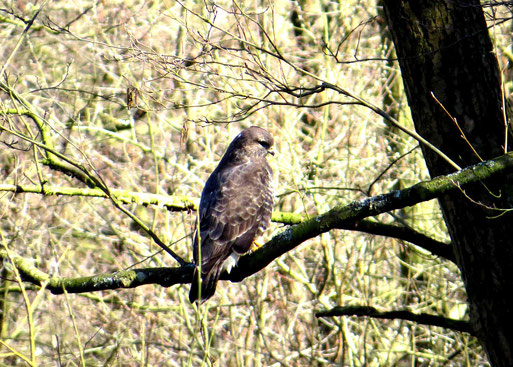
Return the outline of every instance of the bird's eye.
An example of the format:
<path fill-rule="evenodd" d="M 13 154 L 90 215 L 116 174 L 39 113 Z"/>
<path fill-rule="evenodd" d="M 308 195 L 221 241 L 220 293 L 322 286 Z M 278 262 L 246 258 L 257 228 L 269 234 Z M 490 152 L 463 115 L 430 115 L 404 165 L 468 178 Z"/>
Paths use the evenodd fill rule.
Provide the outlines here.
<path fill-rule="evenodd" d="M 270 148 L 270 144 L 268 142 L 261 140 L 257 142 L 264 147 L 264 148 L 268 150 Z"/>

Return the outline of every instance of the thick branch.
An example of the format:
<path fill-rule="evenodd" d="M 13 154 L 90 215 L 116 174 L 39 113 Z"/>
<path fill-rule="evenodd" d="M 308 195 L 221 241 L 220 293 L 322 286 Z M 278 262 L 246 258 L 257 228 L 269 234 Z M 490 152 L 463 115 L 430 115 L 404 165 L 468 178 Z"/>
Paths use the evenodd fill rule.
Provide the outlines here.
<path fill-rule="evenodd" d="M 314 315 L 317 317 L 350 316 L 364 316 L 381 319 L 400 319 L 415 322 L 421 324 L 446 328 L 461 332 L 474 333 L 469 322 L 462 320 L 457 320 L 436 315 L 433 315 L 425 313 L 416 313 L 406 310 L 383 311 L 379 311 L 373 307 L 367 306 L 337 306 L 330 310 L 319 312 Z"/>
<path fill-rule="evenodd" d="M 430 252 L 435 255 L 446 259 L 455 262 L 455 258 L 451 244 L 438 241 L 420 232 L 408 227 L 382 223 L 372 220 L 365 219 L 355 222 L 348 222 L 340 226 L 338 229 L 352 230 L 370 234 L 379 235 L 403 240 L 422 248 Z M 272 221 L 285 224 L 298 224 L 308 220 L 305 215 L 291 213 L 277 212 L 273 212 Z"/>
<path fill-rule="evenodd" d="M 65 277 L 52 277 L 36 268 L 32 262 L 12 253 L 7 254 L 6 250 L 0 250 L 0 258 L 4 260 L 10 259 L 18 270 L 23 280 L 40 286 L 46 283 L 46 288 L 50 290 L 53 294 L 62 294 L 64 289 L 69 293 L 80 293 L 113 289 L 126 288 L 134 288 L 142 285 L 151 284 L 158 284 L 164 287 L 168 287 L 175 284 L 188 283 L 191 281 L 194 268 L 191 263 L 181 267 L 169 268 L 149 268 L 125 270 L 120 271 L 110 274 L 102 274 L 91 276 L 73 278 Z"/>
<path fill-rule="evenodd" d="M 354 230 L 366 233 L 384 236 L 404 240 L 429 251 L 433 254 L 454 262 L 456 261 L 455 256 L 452 250 L 452 245 L 444 242 L 438 241 L 426 235 L 411 228 L 407 227 L 388 224 L 385 224 L 371 220 L 362 220 L 355 223 L 348 223 L 346 227 L 341 229 Z"/>
<path fill-rule="evenodd" d="M 477 182 L 484 181 L 497 175 L 503 175 L 513 170 L 513 153 L 509 153 L 494 160 L 486 161 L 449 175 L 422 182 L 403 190 L 398 190 L 382 195 L 354 202 L 344 206 L 338 206 L 325 213 L 290 227 L 275 236 L 264 246 L 258 250 L 241 258 L 238 264 L 230 274 L 224 273 L 222 279 L 238 282 L 264 268 L 275 259 L 307 240 L 334 229 L 345 229 L 351 226 L 355 228 L 365 218 L 433 199 L 456 190 L 462 190 L 466 185 Z M 136 287 L 145 284 L 158 284 L 168 287 L 175 284 L 191 283 L 192 277 L 192 266 L 188 264 L 184 266 L 172 268 L 138 269 L 88 277 L 76 278 L 52 278 L 36 269 L 31 264 L 20 257 L 11 255 L 25 280 L 38 285 L 45 281 L 49 281 L 48 288 L 55 293 L 62 292 L 62 286 L 70 293 L 86 292 L 111 289 Z M 0 257 L 4 258 L 8 255 L 0 250 Z"/>
<path fill-rule="evenodd" d="M 233 281 L 239 281 L 261 270 L 276 258 L 293 249 L 307 240 L 333 229 L 344 229 L 349 225 L 355 225 L 362 219 L 434 199 L 450 192 L 460 190 L 469 184 L 484 181 L 498 175 L 504 175 L 513 170 L 513 152 L 492 160 L 483 162 L 446 176 L 440 176 L 431 180 L 421 182 L 403 190 L 396 190 L 389 193 L 343 205 L 337 206 L 325 213 L 294 226 L 288 228 L 271 239 L 267 244 L 257 251 L 241 258 L 238 265 L 227 278 Z"/>

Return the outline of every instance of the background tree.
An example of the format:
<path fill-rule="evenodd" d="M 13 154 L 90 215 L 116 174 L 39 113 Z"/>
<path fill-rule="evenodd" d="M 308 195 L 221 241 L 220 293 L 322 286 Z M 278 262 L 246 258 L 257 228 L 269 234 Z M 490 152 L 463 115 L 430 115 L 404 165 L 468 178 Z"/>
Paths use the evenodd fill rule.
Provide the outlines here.
<path fill-rule="evenodd" d="M 0 34 L 3 43 L 1 70 L 1 205 L 2 308 L 0 342 L 5 363 L 107 365 L 111 364 L 182 365 L 317 365 L 333 363 L 344 365 L 487 365 L 468 318 L 465 291 L 437 203 L 428 200 L 459 190 L 454 181 L 466 190 L 468 183 L 512 169 L 510 156 L 444 178 L 378 197 L 368 198 L 429 179 L 418 145 L 402 90 L 387 83 L 399 66 L 390 61 L 390 47 L 383 35 L 385 21 L 375 2 L 215 2 L 84 2 L 2 2 Z M 251 123 L 270 129 L 275 137 L 277 157 L 271 162 L 278 178 L 273 228 L 267 233 L 268 245 L 246 258 L 229 279 L 243 283 L 221 283 L 214 300 L 197 310 L 187 302 L 188 286 L 170 286 L 190 282 L 190 236 L 196 218 L 192 210 L 206 179 L 232 137 Z M 507 23 L 495 26 L 492 20 L 509 17 L 507 6 L 488 8 L 498 56 L 511 40 Z M 449 159 L 463 167 L 479 160 L 462 160 L 449 149 Z M 486 183 L 491 193 L 498 190 L 492 183 Z M 375 106 L 386 106 L 389 114 Z"/>

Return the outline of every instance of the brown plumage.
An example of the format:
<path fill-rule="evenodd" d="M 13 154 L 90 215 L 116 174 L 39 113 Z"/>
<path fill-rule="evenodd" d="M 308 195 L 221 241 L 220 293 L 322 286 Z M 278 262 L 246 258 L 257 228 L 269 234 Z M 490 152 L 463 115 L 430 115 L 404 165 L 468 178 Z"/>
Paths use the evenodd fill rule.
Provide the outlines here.
<path fill-rule="evenodd" d="M 229 146 L 217 167 L 207 180 L 201 196 L 199 212 L 199 237 L 197 227 L 193 243 L 194 260 L 196 267 L 189 295 L 191 303 L 198 299 L 203 302 L 214 295 L 219 277 L 224 270 L 230 271 L 240 256 L 249 251 L 256 237 L 262 234 L 269 225 L 273 203 L 272 184 L 272 171 L 266 159 L 267 154 L 272 154 L 273 137 L 267 130 L 253 126 L 236 136 Z M 199 286 L 200 267 L 201 269 L 201 293 Z"/>

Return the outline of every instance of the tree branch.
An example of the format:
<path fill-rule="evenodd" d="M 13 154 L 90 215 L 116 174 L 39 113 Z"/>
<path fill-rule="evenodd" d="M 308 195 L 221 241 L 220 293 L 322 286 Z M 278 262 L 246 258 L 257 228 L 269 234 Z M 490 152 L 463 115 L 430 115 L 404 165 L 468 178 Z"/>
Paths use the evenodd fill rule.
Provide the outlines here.
<path fill-rule="evenodd" d="M 325 213 L 287 228 L 275 236 L 260 249 L 241 258 L 230 274 L 224 273 L 221 279 L 239 282 L 263 269 L 276 258 L 296 247 L 307 240 L 334 229 L 357 228 L 362 221 L 367 228 L 372 227 L 365 218 L 433 199 L 453 191 L 460 190 L 469 184 L 484 181 L 498 175 L 504 175 L 513 170 L 513 152 L 492 160 L 483 162 L 449 175 L 422 182 L 403 190 L 396 190 L 389 193 L 343 205 L 337 206 Z M 47 286 L 53 293 L 61 293 L 64 286 L 69 293 L 77 293 L 122 288 L 131 288 L 146 284 L 159 284 L 166 287 L 177 284 L 191 283 L 193 268 L 189 263 L 179 267 L 165 268 L 136 269 L 80 278 L 53 278 L 37 269 L 29 262 L 16 255 L 9 254 L 25 280 L 40 286 L 45 281 L 49 282 Z M 290 215 L 289 221 L 302 220 L 302 216 Z M 7 253 L 0 251 L 0 258 L 7 258 Z M 405 237 L 414 237 L 419 235 L 409 232 Z M 373 230 L 378 231 L 384 228 L 377 226 Z M 275 213 L 277 217 L 288 213 Z"/>
<path fill-rule="evenodd" d="M 353 202 L 347 205 L 339 205 L 325 213 L 288 228 L 275 236 L 264 246 L 257 251 L 242 257 L 229 276 L 222 278 L 237 282 L 261 270 L 278 257 L 293 249 L 307 240 L 334 229 L 346 229 L 348 225 L 354 226 L 362 219 L 434 199 L 450 192 L 459 191 L 468 184 L 484 181 L 498 175 L 505 175 L 513 170 L 513 153 L 509 153 L 492 160 L 482 162 L 446 176 L 442 176 L 426 181 L 421 182 L 402 190 L 395 190 L 389 193 Z"/>
<path fill-rule="evenodd" d="M 372 220 L 362 220 L 355 223 L 347 223 L 347 227 L 338 229 L 354 230 L 366 233 L 394 238 L 406 241 L 431 252 L 433 254 L 454 262 L 456 262 L 455 256 L 451 244 L 438 241 L 426 235 L 411 228 L 403 226 L 399 226 L 377 222 Z"/>
<path fill-rule="evenodd" d="M 434 326 L 451 329 L 456 331 L 469 333 L 474 335 L 474 333 L 469 322 L 467 321 L 448 318 L 437 315 L 433 315 L 425 313 L 416 313 L 406 310 L 382 311 L 378 311 L 376 308 L 368 306 L 337 306 L 330 310 L 318 312 L 314 315 L 317 317 L 350 316 L 364 316 L 381 319 L 400 319 L 415 322 L 421 324 Z"/>
<path fill-rule="evenodd" d="M 4 250 L 0 250 L 0 258 L 4 260 L 11 259 L 18 270 L 23 280 L 39 286 L 46 282 L 46 288 L 54 294 L 62 294 L 65 288 L 67 293 L 80 293 L 123 288 L 133 288 L 148 284 L 157 284 L 167 288 L 175 284 L 188 283 L 191 281 L 194 267 L 191 263 L 180 267 L 170 268 L 147 268 L 124 270 L 109 274 L 102 274 L 91 276 L 71 278 L 72 277 L 53 277 L 39 270 L 29 261 L 20 256 Z"/>
<path fill-rule="evenodd" d="M 129 192 L 124 190 L 114 189 L 110 189 L 109 194 L 121 203 L 127 204 L 136 203 L 145 206 L 154 205 L 159 207 L 163 207 L 170 211 L 192 211 L 197 210 L 197 203 L 185 196 L 173 196 L 152 194 L 136 192 Z M 70 187 L 50 187 L 45 185 L 43 188 L 39 186 L 0 184 L 0 192 L 4 191 L 16 193 L 33 193 L 42 194 L 46 196 L 69 196 L 92 197 L 108 198 L 108 196 L 102 189 L 85 189 Z"/>

